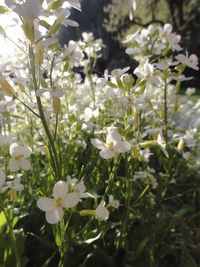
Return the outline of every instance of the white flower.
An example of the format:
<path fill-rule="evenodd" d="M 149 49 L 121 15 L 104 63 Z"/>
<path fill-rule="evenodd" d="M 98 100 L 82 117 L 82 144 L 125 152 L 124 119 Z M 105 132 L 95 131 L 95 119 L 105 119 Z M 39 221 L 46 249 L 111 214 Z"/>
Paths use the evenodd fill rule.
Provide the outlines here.
<path fill-rule="evenodd" d="M 16 143 L 12 143 L 10 146 L 10 154 L 12 158 L 9 160 L 8 167 L 11 171 L 18 171 L 20 168 L 24 170 L 28 170 L 31 169 L 31 165 L 29 161 L 27 159 L 31 154 L 32 153 L 32 149 L 28 146 L 23 146 Z"/>
<path fill-rule="evenodd" d="M 119 78 L 127 72 L 130 68 L 131 67 L 127 67 L 123 69 L 118 68 L 113 70 L 112 69 L 111 76 L 112 76 L 116 78 Z"/>
<path fill-rule="evenodd" d="M 15 179 L 11 181 L 7 181 L 5 186 L 2 188 L 3 190 L 4 191 L 8 189 L 12 189 L 10 190 L 15 191 L 21 192 L 22 190 L 23 192 L 24 186 L 25 185 L 21 184 L 21 177 L 19 177 L 15 178 Z"/>
<path fill-rule="evenodd" d="M 174 51 L 181 51 L 182 49 L 180 45 L 179 46 L 180 39 L 181 41 L 181 36 L 174 33 L 170 33 L 172 34 L 169 34 L 168 38 L 167 38 L 173 52 Z"/>
<path fill-rule="evenodd" d="M 179 62 L 193 69 L 198 70 L 199 70 L 198 63 L 198 58 L 195 54 L 191 54 L 188 58 L 188 54 L 186 52 L 186 55 L 182 54 L 177 55 L 176 58 Z"/>
<path fill-rule="evenodd" d="M 147 62 L 149 61 L 144 61 L 146 62 L 142 62 L 134 71 L 134 74 L 139 77 L 142 78 L 143 78 L 152 84 L 158 85 L 160 82 L 160 81 L 156 76 L 155 78 L 154 70 L 154 66 L 151 64 Z"/>
<path fill-rule="evenodd" d="M 122 141 L 122 138 L 119 133 L 115 130 L 114 130 L 107 134 L 106 143 L 103 142 L 97 139 L 91 139 L 91 143 L 97 148 L 101 150 L 100 155 L 101 157 L 105 159 L 109 159 L 115 157 L 116 154 L 120 153 L 124 153 L 130 150 L 131 149 L 131 145 L 130 143 L 126 141 Z"/>
<path fill-rule="evenodd" d="M 78 204 L 79 200 L 79 199 L 76 193 L 72 192 L 73 193 L 68 193 L 67 190 L 67 186 L 66 182 L 62 181 L 58 181 L 54 186 L 53 191 L 53 198 L 43 197 L 42 197 L 37 200 L 37 204 L 38 208 L 45 212 L 45 216 L 48 223 L 52 224 L 56 224 L 57 223 L 62 219 L 64 215 L 64 211 L 63 208 L 72 208 Z"/>
<path fill-rule="evenodd" d="M 1 190 L 4 185 L 5 184 L 6 178 L 4 171 L 0 170 L 0 193 L 1 191 Z"/>
<path fill-rule="evenodd" d="M 64 56 L 67 56 L 69 59 L 70 63 L 74 64 L 76 63 L 80 63 L 81 59 L 82 61 L 83 56 L 82 52 L 79 49 L 77 43 L 72 40 L 70 40 L 68 44 L 68 48 L 65 44 L 65 49 L 66 49 L 64 53 Z"/>
<path fill-rule="evenodd" d="M 114 199 L 113 195 L 109 195 L 109 206 L 114 207 L 112 208 L 118 209 L 120 205 L 120 202 L 119 201 Z"/>
<path fill-rule="evenodd" d="M 79 181 L 75 178 L 71 179 L 71 177 L 68 177 L 67 183 L 68 191 L 70 192 L 74 192 L 77 196 L 80 202 L 81 200 L 81 198 L 85 198 L 92 197 L 93 199 L 93 195 L 87 192 L 85 192 L 86 190 L 85 184 L 82 182 L 77 182 Z"/>
<path fill-rule="evenodd" d="M 173 62 L 169 59 L 166 59 L 162 60 L 158 63 L 154 63 L 154 64 L 158 69 L 162 70 L 166 70 L 171 66 L 175 66 L 179 63 L 177 62 Z"/>
<path fill-rule="evenodd" d="M 188 96 L 192 96 L 191 95 L 195 94 L 196 90 L 195 88 L 187 88 L 186 92 L 184 93 Z"/>
<path fill-rule="evenodd" d="M 105 221 L 107 220 L 109 216 L 109 212 L 105 207 L 105 202 L 103 201 L 102 200 L 98 206 L 95 211 L 95 217 L 96 215 L 97 219 L 104 221 Z"/>
<path fill-rule="evenodd" d="M 8 7 L 10 8 L 20 16 L 24 19 L 24 21 L 30 24 L 33 23 L 34 19 L 38 17 L 40 14 L 42 9 L 40 2 L 36 0 L 27 0 L 23 3 L 21 5 L 19 4 L 16 5 L 13 1 L 7 0 L 5 2 Z"/>

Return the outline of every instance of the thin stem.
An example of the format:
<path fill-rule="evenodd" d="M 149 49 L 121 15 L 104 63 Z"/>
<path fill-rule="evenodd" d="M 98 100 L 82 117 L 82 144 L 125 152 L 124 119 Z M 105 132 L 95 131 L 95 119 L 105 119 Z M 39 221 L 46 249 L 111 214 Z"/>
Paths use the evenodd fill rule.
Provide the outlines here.
<path fill-rule="evenodd" d="M 130 181 L 128 165 L 128 163 L 127 154 L 125 157 L 125 162 L 126 180 L 125 185 L 126 185 L 125 202 L 125 206 L 123 219 L 121 229 L 121 231 L 119 243 L 119 247 L 124 247 L 125 243 L 124 238 L 126 237 L 127 233 L 128 224 L 129 214 L 129 209 L 131 196 L 132 186 L 132 181 Z"/>
<path fill-rule="evenodd" d="M 105 200 L 105 198 L 110 188 L 116 173 L 117 167 L 120 161 L 120 154 L 115 160 L 112 170 L 110 173 L 108 183 L 106 188 L 102 199 Z"/>
<path fill-rule="evenodd" d="M 30 111 L 36 116 L 39 118 L 40 118 L 40 115 L 38 114 L 34 111 L 27 105 L 22 101 L 24 100 L 22 100 L 18 97 L 15 98 L 21 102 L 19 103 L 21 103 Z"/>
<path fill-rule="evenodd" d="M 27 55 L 28 55 L 28 53 L 14 41 L 9 37 L 6 35 L 6 38 L 11 42 L 24 53 Z"/>
<path fill-rule="evenodd" d="M 164 133 L 166 145 L 168 142 L 168 110 L 167 95 L 167 84 L 165 80 L 164 95 Z"/>
<path fill-rule="evenodd" d="M 53 138 L 52 137 L 48 126 L 46 120 L 43 110 L 43 109 L 40 97 L 39 98 L 36 94 L 36 98 L 40 116 L 41 121 L 43 125 L 44 129 L 49 141 L 50 147 L 51 147 L 54 160 L 55 164 L 55 171 L 57 179 L 61 180 L 60 179 L 60 169 L 58 157 L 57 152 L 55 147 Z M 35 69 L 35 62 L 33 48 L 30 44 L 29 51 L 30 64 L 32 76 L 34 88 L 35 92 L 36 92 L 38 88 L 37 83 Z"/>

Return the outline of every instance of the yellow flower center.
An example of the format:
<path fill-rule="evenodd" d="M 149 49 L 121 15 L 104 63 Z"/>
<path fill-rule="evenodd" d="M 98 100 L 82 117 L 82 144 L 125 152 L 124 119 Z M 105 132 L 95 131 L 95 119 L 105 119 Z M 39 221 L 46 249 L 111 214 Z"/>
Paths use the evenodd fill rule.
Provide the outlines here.
<path fill-rule="evenodd" d="M 20 160 L 24 158 L 24 155 L 23 154 L 19 154 L 15 156 L 16 161 L 17 160 Z"/>
<path fill-rule="evenodd" d="M 63 198 L 59 197 L 55 199 L 54 198 L 54 202 L 56 206 L 61 207 L 62 207 L 62 199 Z"/>
<path fill-rule="evenodd" d="M 106 147 L 108 150 L 112 150 L 114 146 L 114 145 L 112 141 L 110 142 L 107 144 L 106 143 Z"/>

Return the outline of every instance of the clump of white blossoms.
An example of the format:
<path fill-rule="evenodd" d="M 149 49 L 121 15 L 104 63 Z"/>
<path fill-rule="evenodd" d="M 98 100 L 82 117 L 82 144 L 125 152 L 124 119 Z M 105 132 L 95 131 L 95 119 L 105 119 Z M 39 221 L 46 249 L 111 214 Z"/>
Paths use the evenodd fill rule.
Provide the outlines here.
<path fill-rule="evenodd" d="M 29 146 L 21 145 L 20 145 L 16 143 L 11 143 L 9 151 L 10 151 L 11 159 L 9 160 L 8 167 L 10 170 L 11 171 L 17 171 L 21 169 L 26 170 L 27 170 L 31 169 L 31 165 L 27 158 L 31 155 L 32 151 L 32 150 Z"/>
<path fill-rule="evenodd" d="M 105 159 L 109 159 L 114 157 L 118 154 L 120 153 L 124 153 L 128 152 L 131 148 L 131 144 L 127 141 L 123 141 L 122 137 L 121 136 L 117 131 L 118 130 L 111 130 L 111 132 L 109 132 L 106 138 L 106 143 L 103 142 L 98 139 L 94 138 L 95 139 L 91 139 L 91 143 L 97 148 L 101 150 L 100 155 L 101 157 Z"/>

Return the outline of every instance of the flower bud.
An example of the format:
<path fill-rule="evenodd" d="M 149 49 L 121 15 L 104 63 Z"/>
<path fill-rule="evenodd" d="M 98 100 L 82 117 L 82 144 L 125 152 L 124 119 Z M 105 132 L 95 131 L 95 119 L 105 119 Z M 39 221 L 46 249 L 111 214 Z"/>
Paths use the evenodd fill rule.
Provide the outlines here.
<path fill-rule="evenodd" d="M 61 111 L 61 103 L 60 98 L 56 97 L 53 97 L 53 111 L 56 113 L 60 113 Z"/>
<path fill-rule="evenodd" d="M 182 139 L 180 139 L 178 145 L 177 146 L 177 150 L 180 152 L 182 152 L 184 148 L 184 140 Z"/>
<path fill-rule="evenodd" d="M 16 95 L 14 90 L 12 86 L 5 80 L 1 74 L 0 75 L 0 85 L 4 91 L 8 96 L 14 96 Z"/>

